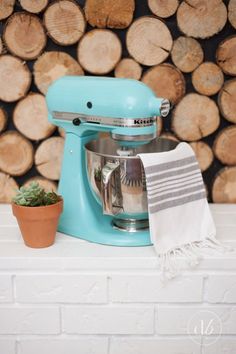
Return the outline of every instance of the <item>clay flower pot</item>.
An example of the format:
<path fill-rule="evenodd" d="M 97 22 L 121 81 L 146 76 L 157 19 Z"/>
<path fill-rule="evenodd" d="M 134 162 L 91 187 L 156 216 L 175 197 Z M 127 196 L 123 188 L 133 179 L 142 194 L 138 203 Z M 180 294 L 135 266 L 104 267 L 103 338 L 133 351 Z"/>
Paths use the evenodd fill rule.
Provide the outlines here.
<path fill-rule="evenodd" d="M 16 218 L 24 240 L 24 243 L 28 246 L 34 248 L 42 248 L 47 247 L 53 244 L 55 240 L 56 232 L 60 215 L 63 209 L 63 200 L 56 203 L 46 206 L 31 207 L 27 206 L 22 206 L 12 203 L 12 209 L 13 213 Z"/>

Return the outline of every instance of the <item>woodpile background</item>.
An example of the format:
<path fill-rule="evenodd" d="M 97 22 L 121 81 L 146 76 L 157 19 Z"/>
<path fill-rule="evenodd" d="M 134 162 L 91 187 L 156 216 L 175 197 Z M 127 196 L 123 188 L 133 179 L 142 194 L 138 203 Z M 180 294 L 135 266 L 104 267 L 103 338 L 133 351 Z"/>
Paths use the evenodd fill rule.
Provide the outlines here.
<path fill-rule="evenodd" d="M 236 203 L 236 0 L 190 0 L 186 1 L 170 0 L 60 0 L 56 1 L 40 0 L 0 0 L 0 202 L 10 202 L 17 186 L 28 184 L 31 180 L 37 180 L 49 189 L 56 189 L 59 180 L 64 139 L 63 131 L 59 131 L 47 121 L 47 110 L 44 97 L 50 84 L 56 79 L 64 75 L 103 75 L 133 78 L 142 81 L 151 87 L 158 96 L 167 97 L 172 101 L 173 109 L 167 119 L 159 120 L 159 135 L 176 140 L 189 142 L 196 153 L 208 192 L 209 200 L 215 202 Z"/>

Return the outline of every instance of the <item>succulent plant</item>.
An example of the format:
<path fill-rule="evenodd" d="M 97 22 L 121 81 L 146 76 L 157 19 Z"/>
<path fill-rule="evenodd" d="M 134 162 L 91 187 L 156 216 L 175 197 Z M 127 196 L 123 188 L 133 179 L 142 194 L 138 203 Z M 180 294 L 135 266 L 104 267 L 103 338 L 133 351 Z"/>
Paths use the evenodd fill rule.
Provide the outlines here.
<path fill-rule="evenodd" d="M 13 202 L 18 205 L 23 206 L 35 207 L 38 206 L 44 206 L 54 204 L 61 200 L 62 198 L 54 192 L 52 191 L 50 192 L 46 192 L 42 186 L 41 188 L 37 182 L 33 182 L 27 187 L 21 187 L 18 191 L 16 195 L 13 199 Z"/>

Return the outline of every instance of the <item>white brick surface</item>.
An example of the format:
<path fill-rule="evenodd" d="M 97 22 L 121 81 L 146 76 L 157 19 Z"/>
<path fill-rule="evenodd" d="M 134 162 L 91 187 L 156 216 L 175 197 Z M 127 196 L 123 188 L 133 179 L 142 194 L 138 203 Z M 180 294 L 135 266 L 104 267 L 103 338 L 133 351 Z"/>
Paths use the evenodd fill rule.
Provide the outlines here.
<path fill-rule="evenodd" d="M 201 354 L 201 346 L 195 343 L 189 338 L 183 338 L 177 339 L 169 338 L 165 339 L 153 338 L 141 338 L 113 338 L 111 341 L 110 350 L 110 354 L 172 354 Z"/>
<path fill-rule="evenodd" d="M 213 317 L 214 319 L 214 314 L 219 317 L 222 327 L 222 333 L 217 322 L 214 328 L 214 335 L 220 333 L 230 335 L 236 335 L 236 306 L 226 307 L 221 306 L 216 307 L 208 306 L 200 307 L 178 306 L 164 306 L 160 305 L 158 309 L 158 313 L 156 323 L 157 333 L 162 334 L 170 334 L 174 335 L 181 334 L 183 335 L 194 334 L 194 326 L 190 325 L 195 317 L 198 316 L 198 320 L 196 324 L 200 331 L 200 320 L 202 319 L 205 324 L 206 327 Z"/>
<path fill-rule="evenodd" d="M 236 352 L 236 338 L 220 337 L 215 343 L 210 345 L 205 345 L 205 343 L 207 344 L 207 341 L 203 340 L 203 350 L 202 354 L 235 354 Z"/>
<path fill-rule="evenodd" d="M 0 353 L 3 354 L 15 354 L 15 350 L 16 344 L 14 339 L 6 339 L 0 338 Z"/>
<path fill-rule="evenodd" d="M 169 281 L 163 286 L 160 280 L 160 271 L 157 257 L 153 247 L 113 247 L 94 244 L 58 233 L 53 247 L 42 249 L 32 249 L 25 246 L 9 206 L 0 204 L 0 354 L 236 354 L 236 251 L 229 254 L 217 254 L 209 253 L 194 270 L 186 268 L 184 259 L 180 258 L 176 261 L 183 269 L 183 275 Z M 236 205 L 211 205 L 217 228 L 217 238 L 227 240 L 236 246 Z M 200 337 L 201 324 L 205 331 L 209 325 L 214 327 L 214 336 Z M 222 327 L 222 334 L 218 336 L 220 325 L 211 321 L 212 314 L 218 315 Z M 217 343 L 208 345 L 210 340 L 217 338 Z M 195 343 L 190 333 L 196 332 Z M 189 325 L 194 317 L 193 326 Z"/>
<path fill-rule="evenodd" d="M 9 302 L 13 301 L 13 293 L 12 284 L 12 280 L 10 275 L 0 275 L 0 303 L 5 302 Z"/>
<path fill-rule="evenodd" d="M 55 307 L 49 307 L 45 308 L 37 307 L 9 307 L 5 306 L 0 308 L 0 334 L 56 334 L 60 332 L 59 309 Z"/>
<path fill-rule="evenodd" d="M 203 277 L 198 275 L 181 276 L 163 284 L 161 276 L 157 274 L 149 275 L 137 275 L 134 274 L 130 275 L 114 275 L 112 278 L 112 301 L 117 302 L 202 302 L 203 284 Z"/>
<path fill-rule="evenodd" d="M 16 284 L 16 300 L 19 302 L 32 303 L 45 303 L 43 302 L 54 303 L 60 302 L 69 303 L 105 303 L 107 300 L 107 278 L 104 276 L 85 274 L 81 275 L 77 274 L 70 275 L 56 274 L 41 274 L 39 275 L 17 275 L 15 280 Z"/>
<path fill-rule="evenodd" d="M 94 334 L 152 334 L 154 330 L 154 309 L 150 307 L 143 307 L 139 306 L 135 307 L 103 307 L 105 306 L 97 307 L 88 307 L 65 307 L 63 313 L 64 331 L 67 333 Z"/>
<path fill-rule="evenodd" d="M 81 338 L 76 339 L 72 338 L 51 339 L 42 337 L 41 339 L 34 339 L 36 340 L 28 339 L 23 339 L 19 341 L 18 348 L 18 354 L 106 354 L 108 350 L 108 339 L 95 337 Z"/>
<path fill-rule="evenodd" d="M 206 300 L 212 303 L 236 303 L 236 274 L 227 274 L 227 273 L 223 275 L 210 275 L 208 280 L 207 289 L 207 293 Z"/>

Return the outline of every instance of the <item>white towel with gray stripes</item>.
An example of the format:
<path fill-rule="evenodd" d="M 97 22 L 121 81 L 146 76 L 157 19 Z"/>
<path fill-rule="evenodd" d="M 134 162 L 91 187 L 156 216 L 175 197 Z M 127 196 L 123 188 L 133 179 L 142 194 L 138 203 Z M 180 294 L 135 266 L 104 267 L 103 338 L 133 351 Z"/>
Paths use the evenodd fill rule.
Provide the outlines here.
<path fill-rule="evenodd" d="M 206 193 L 200 169 L 194 153 L 189 144 L 183 142 L 177 145 L 176 149 L 166 152 L 139 154 L 143 164 L 146 177 L 149 217 L 150 233 L 151 240 L 160 259 L 162 269 L 167 277 L 174 277 L 178 271 L 176 262 L 177 256 L 182 256 L 189 261 L 189 265 L 196 265 L 201 257 L 204 248 L 223 249 L 224 247 L 215 239 L 216 231 L 215 227 L 206 197 Z"/>

